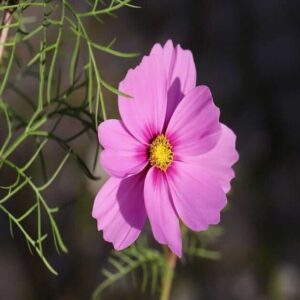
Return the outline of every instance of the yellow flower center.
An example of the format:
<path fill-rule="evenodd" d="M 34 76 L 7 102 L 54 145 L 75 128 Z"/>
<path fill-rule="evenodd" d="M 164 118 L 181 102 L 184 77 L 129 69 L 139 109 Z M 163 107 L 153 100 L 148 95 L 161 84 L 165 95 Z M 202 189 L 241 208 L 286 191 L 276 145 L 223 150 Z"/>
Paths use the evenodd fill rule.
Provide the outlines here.
<path fill-rule="evenodd" d="M 152 142 L 150 145 L 149 152 L 149 161 L 151 165 L 163 171 L 166 171 L 173 161 L 174 154 L 173 154 L 172 150 L 172 146 L 169 141 L 167 137 L 163 134 L 159 134 Z"/>

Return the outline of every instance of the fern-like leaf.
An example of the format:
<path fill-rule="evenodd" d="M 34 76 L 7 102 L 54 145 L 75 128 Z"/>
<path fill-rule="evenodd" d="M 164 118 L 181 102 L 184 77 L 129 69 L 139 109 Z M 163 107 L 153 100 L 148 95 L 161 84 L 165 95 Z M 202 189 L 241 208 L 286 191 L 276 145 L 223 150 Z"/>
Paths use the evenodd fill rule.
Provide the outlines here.
<path fill-rule="evenodd" d="M 163 255 L 159 251 L 149 248 L 138 246 L 133 246 L 128 249 L 122 252 L 118 252 L 114 251 L 109 259 L 110 269 L 104 269 L 102 272 L 105 279 L 102 282 L 95 290 L 92 297 L 94 299 L 100 299 L 103 291 L 125 277 L 138 271 L 140 271 L 142 275 L 141 286 L 142 291 L 145 291 L 148 285 L 151 285 L 151 289 L 153 293 L 158 290 L 158 278 L 160 278 L 163 272 L 165 263 Z M 150 280 L 152 282 L 149 284 Z"/>

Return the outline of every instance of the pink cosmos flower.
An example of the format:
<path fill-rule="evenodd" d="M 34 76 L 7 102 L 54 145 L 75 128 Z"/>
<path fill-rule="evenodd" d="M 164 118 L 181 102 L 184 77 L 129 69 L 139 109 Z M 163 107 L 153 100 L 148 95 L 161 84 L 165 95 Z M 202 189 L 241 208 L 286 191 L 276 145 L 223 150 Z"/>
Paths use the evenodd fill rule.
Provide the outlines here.
<path fill-rule="evenodd" d="M 191 52 L 178 46 L 174 47 L 172 41 L 168 41 L 163 47 L 159 44 L 155 44 L 149 56 L 144 56 L 139 66 L 129 70 L 125 78 L 119 85 L 119 89 L 133 98 L 119 96 L 118 102 L 121 120 L 108 120 L 100 124 L 98 130 L 99 142 L 104 148 L 100 157 L 101 164 L 111 177 L 100 190 L 95 199 L 92 214 L 97 221 L 98 231 L 103 230 L 104 239 L 112 243 L 116 250 L 124 249 L 133 243 L 138 237 L 148 216 L 154 237 L 159 243 L 167 245 L 176 255 L 181 256 L 182 246 L 180 220 L 188 227 L 196 232 L 206 230 L 210 224 L 218 224 L 220 220 L 220 212 L 226 204 L 226 194 L 230 189 L 230 181 L 235 175 L 231 167 L 238 159 L 238 154 L 235 148 L 235 134 L 219 121 L 219 110 L 214 104 L 210 89 L 205 86 L 196 86 L 196 69 Z"/>

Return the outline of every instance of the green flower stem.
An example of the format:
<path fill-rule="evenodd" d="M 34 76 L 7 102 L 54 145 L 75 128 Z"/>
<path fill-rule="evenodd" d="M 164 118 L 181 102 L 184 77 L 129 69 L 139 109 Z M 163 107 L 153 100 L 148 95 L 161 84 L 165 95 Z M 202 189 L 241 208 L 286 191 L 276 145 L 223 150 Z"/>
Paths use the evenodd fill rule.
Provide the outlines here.
<path fill-rule="evenodd" d="M 166 253 L 165 260 L 166 260 L 165 267 L 166 267 L 162 280 L 162 291 L 160 300 L 169 300 L 170 296 L 171 289 L 173 281 L 176 264 L 177 260 L 177 256 L 167 248 L 165 248 Z"/>

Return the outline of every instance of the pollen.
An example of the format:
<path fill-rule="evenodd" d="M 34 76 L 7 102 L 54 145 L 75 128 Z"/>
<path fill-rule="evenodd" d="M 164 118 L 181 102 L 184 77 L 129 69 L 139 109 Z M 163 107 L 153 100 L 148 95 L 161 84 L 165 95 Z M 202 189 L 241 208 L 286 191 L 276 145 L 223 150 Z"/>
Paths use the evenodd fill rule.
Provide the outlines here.
<path fill-rule="evenodd" d="M 163 171 L 166 171 L 173 161 L 174 153 L 173 155 L 172 146 L 169 141 L 168 138 L 163 134 L 159 134 L 152 142 L 150 145 L 149 152 L 149 161 L 151 165 Z"/>

